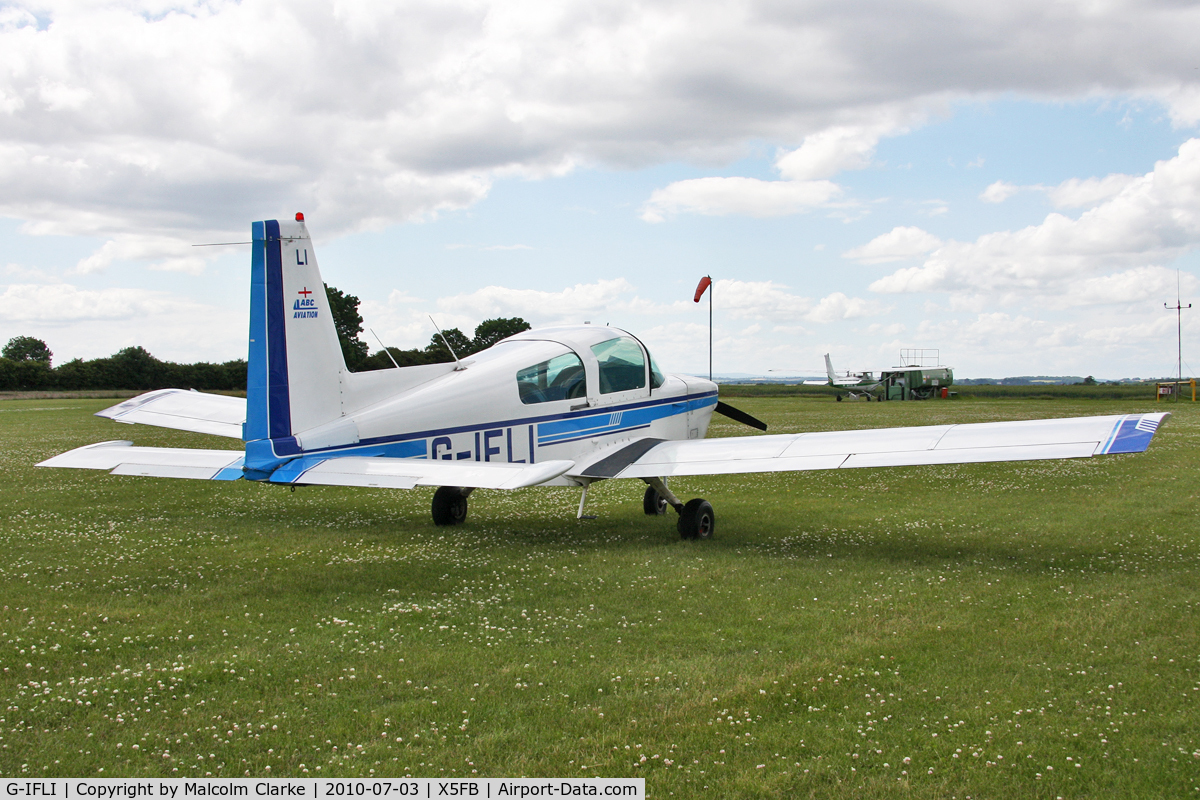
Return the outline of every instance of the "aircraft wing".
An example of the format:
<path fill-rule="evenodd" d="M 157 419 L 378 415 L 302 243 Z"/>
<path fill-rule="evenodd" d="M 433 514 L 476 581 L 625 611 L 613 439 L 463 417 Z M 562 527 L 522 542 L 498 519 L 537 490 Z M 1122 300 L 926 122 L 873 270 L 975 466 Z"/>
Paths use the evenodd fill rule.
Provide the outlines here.
<path fill-rule="evenodd" d="M 242 425 L 246 419 L 246 400 L 242 398 L 175 389 L 163 389 L 142 394 L 95 414 L 98 416 L 129 424 L 137 423 L 188 431 L 211 434 L 242 439 Z"/>
<path fill-rule="evenodd" d="M 417 486 L 437 486 L 450 485 L 477 488 L 514 489 L 536 485 L 557 478 L 573 466 L 572 461 L 549 461 L 532 464 L 492 462 L 446 462 L 422 459 L 375 457 L 309 457 L 297 458 L 279 468 L 270 478 L 270 482 L 300 485 L 331 485 L 407 489 Z M 130 441 L 110 441 L 80 447 L 41 462 L 37 466 L 108 470 L 117 475 L 223 480 L 242 479 L 243 451 L 149 447 L 134 447 Z"/>
<path fill-rule="evenodd" d="M 559 460 L 531 464 L 498 462 L 446 461 L 427 459 L 345 456 L 341 457 L 316 457 L 310 456 L 297 459 L 277 469 L 270 477 L 270 482 L 300 485 L 308 484 L 406 489 L 422 486 L 455 486 L 496 489 L 517 489 L 536 485 L 553 479 L 565 473 L 575 464 L 571 461 Z"/>
<path fill-rule="evenodd" d="M 804 380 L 802 385 L 826 386 L 831 385 L 830 381 L 827 379 L 823 380 Z"/>
<path fill-rule="evenodd" d="M 1169 413 L 1154 413 L 1077 418 L 742 437 L 678 441 L 641 439 L 567 475 L 596 478 L 639 478 L 742 473 L 991 462 L 1088 457 L 1096 455 L 1145 451 L 1158 427 Z"/>
<path fill-rule="evenodd" d="M 130 441 L 110 441 L 83 446 L 53 457 L 38 464 L 39 467 L 59 467 L 109 470 L 111 474 L 122 475 L 217 480 L 236 480 L 242 477 L 243 451 L 148 447 L 134 447 Z"/>

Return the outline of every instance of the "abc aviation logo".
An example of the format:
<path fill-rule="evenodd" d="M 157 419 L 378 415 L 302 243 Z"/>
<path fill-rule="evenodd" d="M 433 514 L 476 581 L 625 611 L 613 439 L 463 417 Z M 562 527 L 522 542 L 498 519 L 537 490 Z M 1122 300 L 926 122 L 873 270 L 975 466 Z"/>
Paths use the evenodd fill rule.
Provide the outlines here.
<path fill-rule="evenodd" d="M 296 293 L 300 296 L 295 299 L 293 307 L 293 319 L 310 319 L 318 317 L 317 302 L 315 298 L 309 297 L 314 293 L 305 287 Z"/>

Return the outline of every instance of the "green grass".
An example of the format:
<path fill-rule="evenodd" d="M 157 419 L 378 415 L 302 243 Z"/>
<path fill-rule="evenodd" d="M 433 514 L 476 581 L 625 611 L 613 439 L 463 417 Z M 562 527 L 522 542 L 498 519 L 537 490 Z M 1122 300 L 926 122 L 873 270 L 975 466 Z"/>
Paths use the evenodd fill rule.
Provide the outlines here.
<path fill-rule="evenodd" d="M 576 489 L 475 492 L 466 526 L 436 530 L 428 518 L 432 490 L 400 492 L 123 478 L 90 471 L 33 469 L 32 463 L 80 444 L 126 436 L 146 445 L 231 447 L 235 443 L 92 418 L 105 400 L 50 400 L 0 402 L 1 529 L 0 534 L 0 774 L 7 776 L 628 776 L 645 778 L 650 797 L 1158 797 L 1194 795 L 1200 785 L 1200 662 L 1196 461 L 1200 416 L 1190 403 L 1170 404 L 1174 415 L 1145 454 L 1071 461 L 695 478 L 671 482 L 680 496 L 709 498 L 718 516 L 717 539 L 680 542 L 672 519 L 641 514 L 641 482 L 598 483 L 587 501 L 597 520 L 575 521 Z M 952 402 L 869 404 L 795 397 L 739 399 L 737 406 L 768 421 L 774 432 L 998 420 L 1155 410 L 1151 401 L 969 399 Z M 720 422 L 713 435 L 741 435 L 745 429 Z"/>

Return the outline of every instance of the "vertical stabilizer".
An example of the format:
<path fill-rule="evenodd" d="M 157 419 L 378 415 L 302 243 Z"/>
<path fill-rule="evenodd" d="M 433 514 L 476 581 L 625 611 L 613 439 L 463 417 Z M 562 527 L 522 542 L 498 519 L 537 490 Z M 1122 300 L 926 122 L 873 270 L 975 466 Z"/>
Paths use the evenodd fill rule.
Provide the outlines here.
<path fill-rule="evenodd" d="M 300 448 L 294 435 L 338 419 L 341 415 L 341 385 L 346 369 L 313 247 L 301 214 L 295 222 L 266 221 L 253 223 L 253 242 L 246 426 L 247 468 L 271 470 L 284 458 L 298 454 Z"/>
<path fill-rule="evenodd" d="M 836 382 L 837 379 L 831 361 L 829 353 L 824 355 L 826 365 L 828 378 L 831 383 Z"/>

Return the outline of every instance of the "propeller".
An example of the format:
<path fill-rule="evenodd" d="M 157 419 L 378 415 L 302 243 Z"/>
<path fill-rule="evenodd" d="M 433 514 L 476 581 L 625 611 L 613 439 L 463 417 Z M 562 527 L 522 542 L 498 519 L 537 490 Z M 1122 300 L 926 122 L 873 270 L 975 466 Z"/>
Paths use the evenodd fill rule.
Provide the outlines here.
<path fill-rule="evenodd" d="M 731 406 L 718 400 L 715 411 L 735 421 L 757 429 L 763 431 L 767 431 L 767 424 L 747 413 Z"/>

